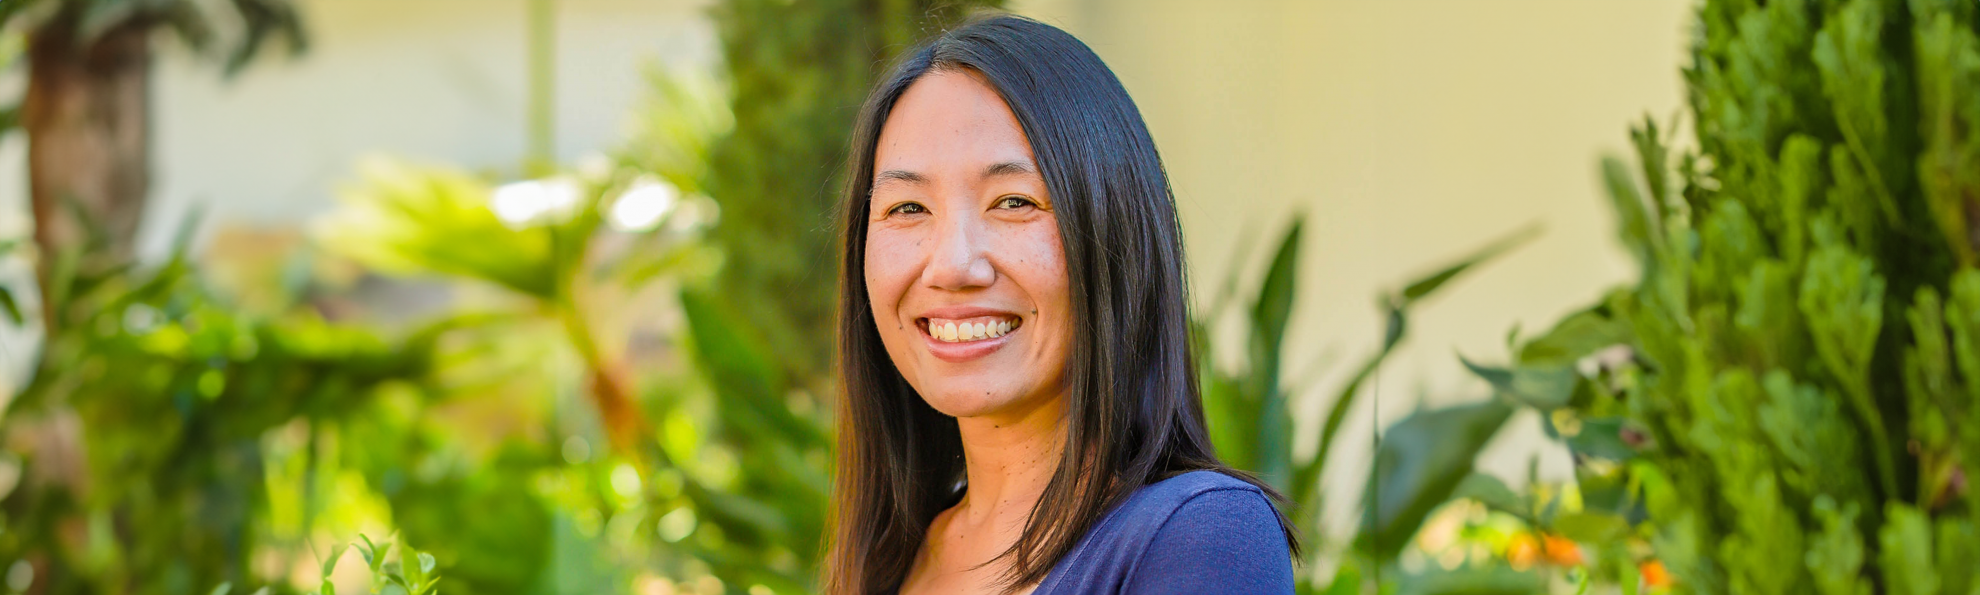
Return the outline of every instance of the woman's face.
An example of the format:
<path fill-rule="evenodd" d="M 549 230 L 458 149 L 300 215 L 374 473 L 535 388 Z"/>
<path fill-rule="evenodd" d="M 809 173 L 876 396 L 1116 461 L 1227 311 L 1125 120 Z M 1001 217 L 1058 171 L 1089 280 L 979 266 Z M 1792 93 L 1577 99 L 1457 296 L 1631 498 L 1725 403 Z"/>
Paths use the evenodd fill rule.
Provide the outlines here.
<path fill-rule="evenodd" d="M 1016 414 L 1060 397 L 1073 326 L 1068 281 L 1053 203 L 1021 127 L 998 93 L 973 71 L 928 72 L 904 91 L 881 130 L 876 150 L 864 268 L 868 296 L 881 339 L 898 371 L 934 409 L 956 418 Z"/>

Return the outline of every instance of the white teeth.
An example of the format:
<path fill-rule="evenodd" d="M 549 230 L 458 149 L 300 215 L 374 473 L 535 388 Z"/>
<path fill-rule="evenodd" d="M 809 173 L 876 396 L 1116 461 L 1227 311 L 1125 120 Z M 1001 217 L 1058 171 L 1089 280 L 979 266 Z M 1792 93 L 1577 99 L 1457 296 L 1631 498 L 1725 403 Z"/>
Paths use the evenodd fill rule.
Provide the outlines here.
<path fill-rule="evenodd" d="M 991 320 L 972 322 L 944 321 L 929 320 L 927 331 L 932 338 L 945 342 L 969 342 L 1004 336 L 1013 329 L 1013 320 Z"/>

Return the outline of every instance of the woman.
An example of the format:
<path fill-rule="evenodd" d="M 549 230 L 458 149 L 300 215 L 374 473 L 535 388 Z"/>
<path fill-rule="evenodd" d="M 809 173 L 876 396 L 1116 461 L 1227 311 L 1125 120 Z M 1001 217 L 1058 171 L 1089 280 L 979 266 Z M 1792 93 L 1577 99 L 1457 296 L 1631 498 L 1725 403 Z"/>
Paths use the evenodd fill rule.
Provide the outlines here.
<path fill-rule="evenodd" d="M 1091 50 L 1065 32 L 1031 20 L 1001 15 L 955 29 L 911 53 L 870 93 L 854 134 L 845 204 L 840 334 L 843 375 L 835 527 L 825 584 L 833 593 L 1291 593 L 1294 535 L 1270 500 L 1277 494 L 1217 461 L 1207 438 L 1191 354 L 1180 231 L 1165 171 L 1138 111 L 1118 81 Z"/>

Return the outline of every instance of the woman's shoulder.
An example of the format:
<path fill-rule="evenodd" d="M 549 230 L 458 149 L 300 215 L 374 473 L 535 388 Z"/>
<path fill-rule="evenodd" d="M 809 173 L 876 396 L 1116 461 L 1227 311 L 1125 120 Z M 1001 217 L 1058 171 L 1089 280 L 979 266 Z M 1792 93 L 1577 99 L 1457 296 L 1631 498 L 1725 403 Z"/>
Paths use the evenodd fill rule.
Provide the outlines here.
<path fill-rule="evenodd" d="M 1275 593 L 1292 591 L 1292 574 L 1289 547 L 1276 510 L 1262 490 L 1248 482 L 1215 470 L 1186 472 L 1142 487 L 1107 515 L 1058 564 L 1036 593 L 1186 593 L 1190 592 Z"/>

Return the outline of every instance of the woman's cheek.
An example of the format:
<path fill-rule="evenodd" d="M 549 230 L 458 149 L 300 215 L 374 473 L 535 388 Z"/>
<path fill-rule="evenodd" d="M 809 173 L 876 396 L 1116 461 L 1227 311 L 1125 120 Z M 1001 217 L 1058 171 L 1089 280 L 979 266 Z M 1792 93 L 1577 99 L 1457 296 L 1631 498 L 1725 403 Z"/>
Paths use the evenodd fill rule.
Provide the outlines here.
<path fill-rule="evenodd" d="M 1054 302 L 1059 294 L 1064 292 L 1067 284 L 1063 253 L 1055 220 L 1048 216 L 1028 223 L 1020 235 L 1022 244 L 1009 253 L 1021 255 L 1019 264 L 1025 272 L 1027 289 L 1034 301 L 1045 303 Z"/>
<path fill-rule="evenodd" d="M 915 253 L 917 244 L 911 234 L 891 229 L 875 229 L 869 233 L 865 258 L 865 273 L 867 289 L 876 321 L 888 328 L 901 326 L 898 307 L 916 275 L 914 265 L 919 259 Z"/>

